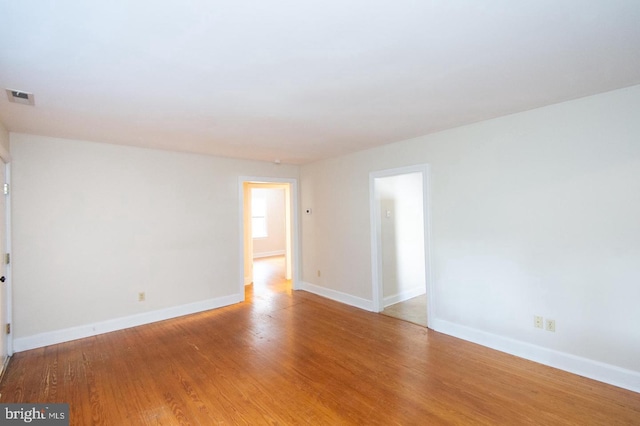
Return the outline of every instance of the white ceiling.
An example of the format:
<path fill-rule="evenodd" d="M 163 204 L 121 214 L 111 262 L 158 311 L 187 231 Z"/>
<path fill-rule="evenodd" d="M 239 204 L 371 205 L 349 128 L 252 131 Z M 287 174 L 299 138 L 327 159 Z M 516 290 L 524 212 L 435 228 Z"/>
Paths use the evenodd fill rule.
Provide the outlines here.
<path fill-rule="evenodd" d="M 640 83 L 640 0 L 241 0 L 21 0 L 0 0 L 0 87 L 34 92 L 35 106 L 9 103 L 3 89 L 0 95 L 0 120 L 9 131 L 253 159 L 301 164 L 507 114 Z"/>

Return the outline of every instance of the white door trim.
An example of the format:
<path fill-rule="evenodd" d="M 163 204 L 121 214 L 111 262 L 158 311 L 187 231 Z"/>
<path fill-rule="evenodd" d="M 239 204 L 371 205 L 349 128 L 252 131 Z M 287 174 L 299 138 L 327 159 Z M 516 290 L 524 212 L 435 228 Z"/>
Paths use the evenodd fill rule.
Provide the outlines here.
<path fill-rule="evenodd" d="M 11 164 L 8 162 L 4 163 L 4 161 L 10 160 L 10 157 L 3 157 L 4 173 L 5 177 L 4 182 L 8 184 L 9 188 L 9 192 L 5 197 L 5 224 L 0 224 L 0 226 L 5 226 L 5 242 L 4 247 L 6 253 L 12 253 L 11 246 L 11 195 L 12 191 L 11 184 Z M 13 258 L 10 263 L 5 266 L 5 274 L 6 280 L 3 284 L 5 287 L 5 297 L 3 310 L 5 315 L 6 323 L 12 324 L 12 268 Z M 6 341 L 7 359 L 13 355 L 13 329 L 12 332 L 6 336 Z M 0 261 L 4 262 L 4 252 Z M 5 330 L 0 330 L 3 334 Z"/>
<path fill-rule="evenodd" d="M 239 289 L 244 301 L 245 273 L 244 263 L 245 259 L 244 224 L 244 183 L 277 184 L 290 184 L 290 206 L 291 220 L 290 239 L 291 251 L 292 289 L 295 290 L 299 289 L 299 266 L 300 258 L 299 253 L 298 196 L 297 179 L 291 178 L 259 177 L 253 176 L 240 176 L 238 183 L 239 205 L 239 214 L 238 218 L 239 226 L 239 238 L 240 242 L 239 253 Z"/>
<path fill-rule="evenodd" d="M 435 311 L 434 294 L 432 282 L 431 252 L 430 248 L 431 244 L 430 185 L 430 168 L 428 164 L 420 164 L 416 165 L 371 172 L 369 176 L 371 240 L 372 288 L 374 311 L 380 312 L 384 309 L 383 290 L 381 281 L 382 273 L 381 230 L 381 219 L 380 208 L 375 189 L 375 179 L 413 173 L 421 173 L 423 186 L 423 209 L 424 231 L 425 274 L 427 303 L 427 327 L 432 327 Z"/>
<path fill-rule="evenodd" d="M 11 173 L 11 163 L 7 162 L 5 166 L 5 181 L 9 186 L 9 193 L 6 197 L 5 202 L 5 219 L 6 225 L 5 234 L 6 238 L 5 245 L 5 249 L 6 253 L 10 253 L 11 259 L 10 263 L 6 265 L 5 269 L 6 283 L 6 317 L 7 323 L 13 324 L 12 317 L 12 309 L 13 305 L 12 300 L 12 266 L 13 262 L 12 247 L 12 225 L 11 204 L 12 196 Z M 9 357 L 13 355 L 13 338 L 14 334 L 12 325 L 12 331 L 7 337 L 7 351 Z"/>

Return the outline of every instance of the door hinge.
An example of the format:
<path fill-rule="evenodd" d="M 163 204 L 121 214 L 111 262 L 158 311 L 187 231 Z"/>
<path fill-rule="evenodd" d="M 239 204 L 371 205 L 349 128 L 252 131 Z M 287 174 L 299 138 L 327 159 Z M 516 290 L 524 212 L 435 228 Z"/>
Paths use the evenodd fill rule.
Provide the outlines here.
<path fill-rule="evenodd" d="M 6 253 L 5 256 L 5 262 L 6 264 L 10 264 L 11 259 L 10 257 L 10 253 Z"/>
<path fill-rule="evenodd" d="M 4 194 L 7 195 L 9 194 L 9 185 L 8 183 L 4 183 L 3 188 Z"/>
<path fill-rule="evenodd" d="M 6 325 L 6 334 L 10 334 L 11 332 L 11 325 L 12 324 L 8 323 Z"/>

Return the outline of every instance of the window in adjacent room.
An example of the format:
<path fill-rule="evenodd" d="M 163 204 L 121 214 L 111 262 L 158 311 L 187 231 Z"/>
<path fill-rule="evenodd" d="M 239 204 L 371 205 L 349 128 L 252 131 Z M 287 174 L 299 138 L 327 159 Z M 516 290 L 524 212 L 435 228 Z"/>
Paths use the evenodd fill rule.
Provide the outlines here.
<path fill-rule="evenodd" d="M 264 238 L 268 237 L 266 211 L 266 189 L 253 188 L 252 191 L 251 205 L 252 215 L 252 238 Z"/>

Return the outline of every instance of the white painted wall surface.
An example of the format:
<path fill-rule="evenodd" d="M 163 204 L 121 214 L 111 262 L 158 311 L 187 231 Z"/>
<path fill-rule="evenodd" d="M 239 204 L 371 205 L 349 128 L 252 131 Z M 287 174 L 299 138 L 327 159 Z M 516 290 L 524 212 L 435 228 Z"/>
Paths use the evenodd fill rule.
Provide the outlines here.
<path fill-rule="evenodd" d="M 274 164 L 51 138 L 11 133 L 11 144 L 13 159 L 13 234 L 14 330 L 16 339 L 129 316 L 238 294 L 240 240 L 238 180 L 239 175 L 297 177 L 298 167 Z M 140 291 L 146 292 L 146 302 L 137 302 L 137 296 Z"/>
<path fill-rule="evenodd" d="M 276 188 L 264 188 L 266 196 L 267 212 L 267 226 L 268 236 L 263 238 L 253 238 L 253 252 L 254 258 L 276 255 L 280 254 L 284 255 L 286 247 L 285 218 L 285 193 L 284 189 Z"/>
<path fill-rule="evenodd" d="M 549 350 L 541 356 L 564 354 L 623 369 L 632 389 L 640 389 L 639 374 L 629 376 L 628 371 L 640 372 L 640 176 L 640 85 L 629 88 L 503 117 L 307 165 L 301 168 L 301 209 L 313 208 L 313 215 L 302 217 L 303 282 L 365 300 L 371 300 L 371 277 L 368 173 L 375 171 L 421 163 L 431 164 L 432 251 L 435 316 L 440 322 L 524 348 L 528 344 Z M 533 314 L 556 320 L 556 333 L 533 328 Z"/>
<path fill-rule="evenodd" d="M 5 150 L 3 151 L 9 152 L 10 147 L 9 149 L 10 142 L 9 133 L 1 122 L 0 123 L 0 149 Z"/>
<path fill-rule="evenodd" d="M 411 173 L 376 179 L 376 194 L 380 203 L 380 207 L 382 274 L 383 296 L 385 300 L 385 306 L 402 301 L 426 292 L 425 271 L 423 200 L 422 173 Z"/>

